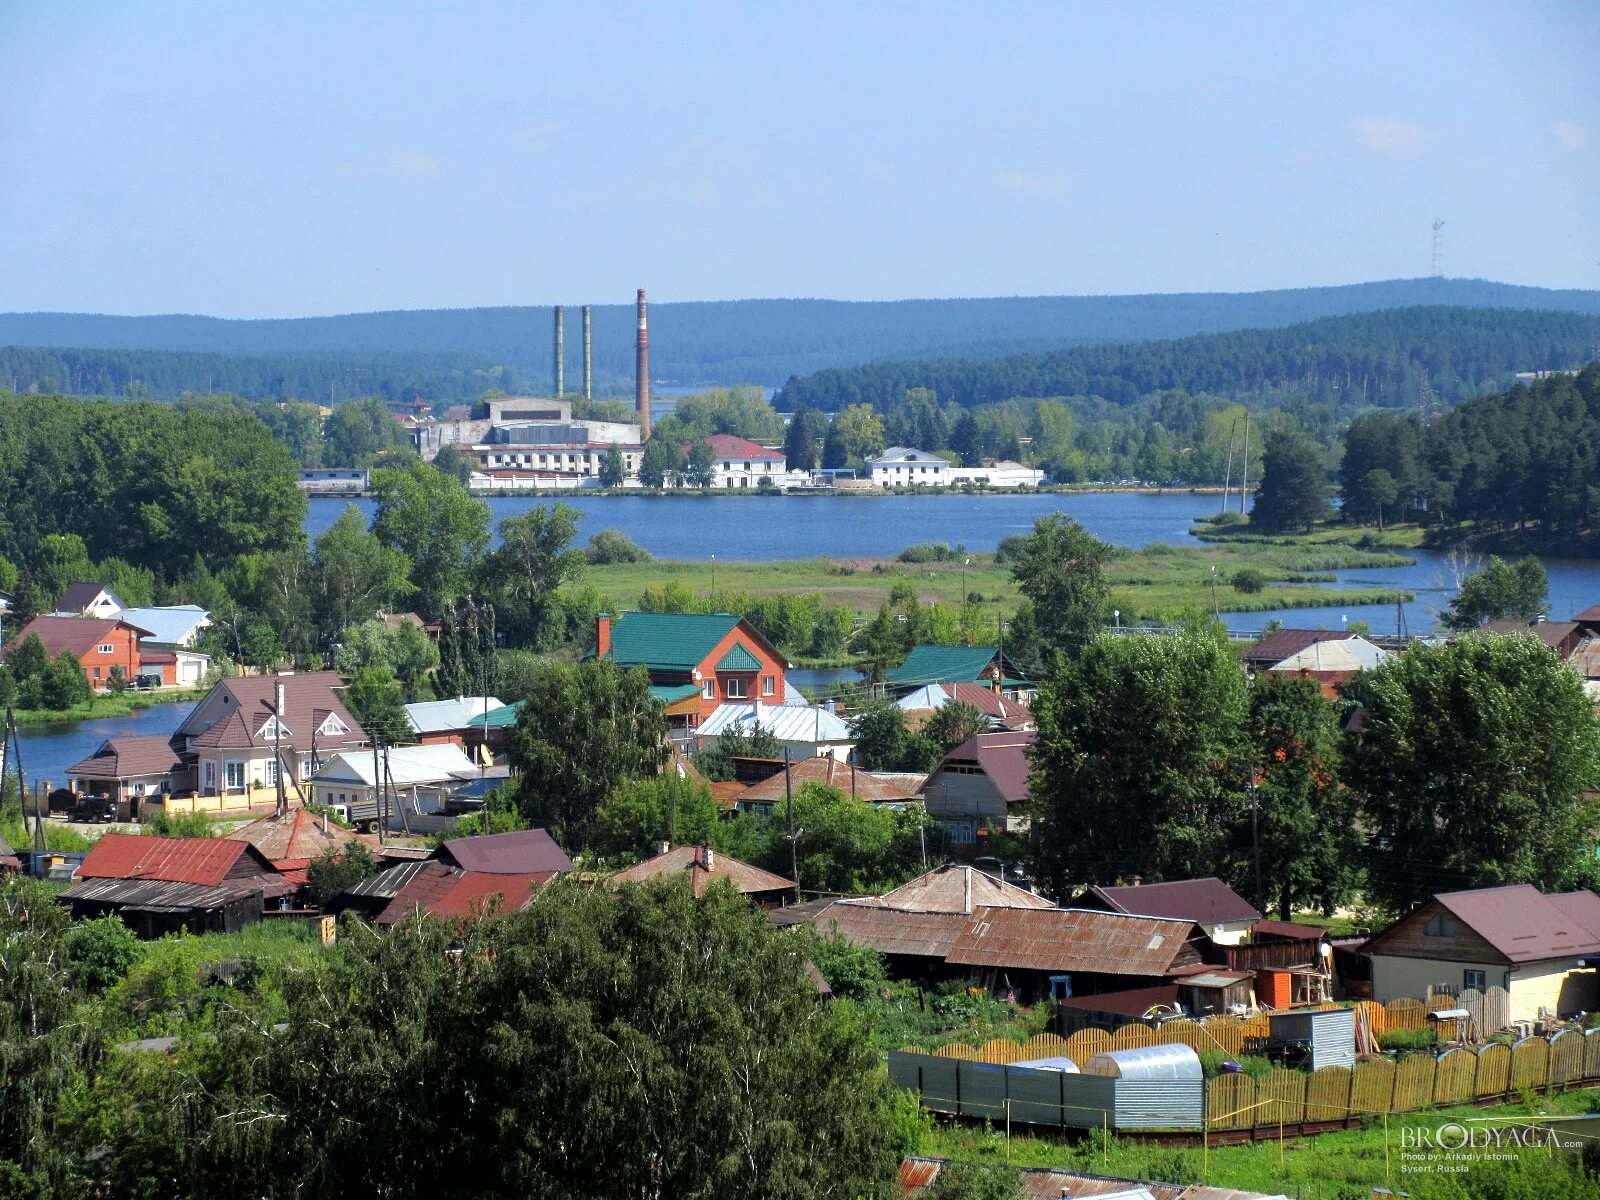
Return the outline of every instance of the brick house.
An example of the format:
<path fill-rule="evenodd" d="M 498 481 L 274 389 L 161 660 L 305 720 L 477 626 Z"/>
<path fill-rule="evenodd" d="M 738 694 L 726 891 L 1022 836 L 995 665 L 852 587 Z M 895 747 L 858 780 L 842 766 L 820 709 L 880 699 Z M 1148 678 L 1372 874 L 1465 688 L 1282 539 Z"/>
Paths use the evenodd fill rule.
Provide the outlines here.
<path fill-rule="evenodd" d="M 759 487 L 763 477 L 776 486 L 787 469 L 786 457 L 782 452 L 766 448 L 750 440 L 730 434 L 712 434 L 705 439 L 714 454 L 712 487 L 719 489 L 750 489 Z"/>
<path fill-rule="evenodd" d="M 91 688 L 105 688 L 111 683 L 113 668 L 121 667 L 124 680 L 130 683 L 139 677 L 142 665 L 140 641 L 148 632 L 118 618 L 95 618 L 79 616 L 45 615 L 37 617 L 16 634 L 9 645 L 10 651 L 30 636 L 38 636 L 52 660 L 65 651 L 79 659 Z"/>
<path fill-rule="evenodd" d="M 784 703 L 787 662 L 780 653 L 744 619 L 730 614 L 682 614 L 629 612 L 613 617 L 599 613 L 596 626 L 596 654 L 626 668 L 644 666 L 649 673 L 654 694 L 666 705 L 669 721 L 693 730 L 723 702 L 777 705 Z"/>

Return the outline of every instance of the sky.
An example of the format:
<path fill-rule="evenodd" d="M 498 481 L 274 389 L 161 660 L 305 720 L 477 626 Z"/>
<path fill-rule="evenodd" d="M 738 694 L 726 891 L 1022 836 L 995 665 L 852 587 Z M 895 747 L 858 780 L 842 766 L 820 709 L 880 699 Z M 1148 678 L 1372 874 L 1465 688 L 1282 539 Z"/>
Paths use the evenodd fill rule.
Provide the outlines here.
<path fill-rule="evenodd" d="M 1442 273 L 1553 287 L 1600 288 L 1600 9 L 1590 0 L 1430 3 L 693 3 L 137 3 L 0 2 L 0 311 L 185 312 L 244 317 L 506 304 L 625 303 L 644 285 L 654 302 L 779 296 L 841 299 L 1252 290 L 1423 276 L 1431 272 L 1431 222 L 1442 217 Z"/>

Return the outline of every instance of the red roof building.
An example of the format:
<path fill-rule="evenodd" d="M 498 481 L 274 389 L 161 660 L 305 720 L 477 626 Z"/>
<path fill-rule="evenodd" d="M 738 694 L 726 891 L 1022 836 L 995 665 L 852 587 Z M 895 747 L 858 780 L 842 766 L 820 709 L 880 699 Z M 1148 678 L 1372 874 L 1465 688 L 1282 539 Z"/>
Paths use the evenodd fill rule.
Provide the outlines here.
<path fill-rule="evenodd" d="M 96 843 L 77 870 L 78 879 L 147 879 L 215 886 L 231 879 L 269 879 L 277 875 L 270 862 L 253 847 L 245 843 L 222 838 L 185 837 L 174 838 L 108 833 Z"/>
<path fill-rule="evenodd" d="M 1037 739 L 1036 731 L 979 734 L 951 750 L 921 788 L 928 815 L 941 823 L 956 846 L 975 844 L 978 831 L 988 826 L 1011 830 L 1020 829 L 1024 820 L 1021 811 L 1029 796 L 1029 771 L 1032 751 Z"/>
<path fill-rule="evenodd" d="M 509 874 L 458 870 L 441 862 L 423 864 L 378 916 L 375 922 L 381 927 L 391 926 L 410 916 L 424 914 L 447 920 L 477 920 L 489 915 L 516 912 L 527 905 L 539 885 L 553 877 L 554 872 Z"/>
<path fill-rule="evenodd" d="M 747 439 L 729 434 L 714 434 L 704 439 L 713 452 L 713 474 L 712 487 L 722 489 L 743 489 L 758 488 L 763 477 L 776 485 L 787 470 L 786 458 L 782 452 L 764 447 Z"/>
<path fill-rule="evenodd" d="M 182 930 L 231 932 L 259 919 L 268 900 L 287 895 L 293 888 L 253 846 L 220 838 L 166 838 L 112 833 L 102 837 L 81 863 L 74 884 L 60 898 L 78 918 L 117 913 L 140 937 L 151 938 Z"/>
<path fill-rule="evenodd" d="M 36 618 L 14 635 L 8 646 L 8 654 L 30 636 L 38 636 L 51 660 L 67 652 L 79 660 L 89 684 L 96 688 L 105 688 L 111 683 L 114 668 L 120 668 L 124 680 L 131 683 L 139 677 L 141 668 L 140 639 L 147 635 L 145 631 L 118 618 L 44 615 Z"/>
<path fill-rule="evenodd" d="M 467 872 L 489 874 L 536 874 L 545 876 L 572 871 L 573 863 L 545 829 L 526 830 L 456 839 L 444 843 L 437 856 L 441 863 Z"/>
<path fill-rule="evenodd" d="M 287 880 L 298 887 L 306 883 L 307 871 L 311 863 L 331 850 L 342 852 L 350 843 L 361 842 L 376 854 L 379 848 L 371 841 L 297 805 L 283 816 L 272 815 L 249 822 L 234 829 L 225 836 L 227 840 L 242 842 L 254 847 Z"/>
<path fill-rule="evenodd" d="M 707 846 L 685 846 L 672 849 L 617 873 L 611 878 L 614 885 L 640 884 L 684 874 L 688 876 L 693 894 L 700 898 L 716 880 L 725 880 L 741 893 L 758 903 L 769 906 L 779 904 L 793 893 L 796 886 L 794 881 L 717 852 Z"/>

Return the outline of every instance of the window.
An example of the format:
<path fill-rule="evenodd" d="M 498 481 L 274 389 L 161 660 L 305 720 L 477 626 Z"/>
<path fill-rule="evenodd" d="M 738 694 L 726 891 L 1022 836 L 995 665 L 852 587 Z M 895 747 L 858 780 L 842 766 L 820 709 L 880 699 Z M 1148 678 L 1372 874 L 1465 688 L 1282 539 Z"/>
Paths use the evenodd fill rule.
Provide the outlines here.
<path fill-rule="evenodd" d="M 349 732 L 348 727 L 335 715 L 330 713 L 319 728 L 320 734 L 332 736 L 343 736 Z"/>
<path fill-rule="evenodd" d="M 959 844 L 972 844 L 975 840 L 975 834 L 974 821 L 947 821 L 941 823 L 952 842 Z"/>
<path fill-rule="evenodd" d="M 1465 969 L 1463 973 L 1463 988 L 1484 991 L 1486 984 L 1486 972 L 1482 970 Z"/>
<path fill-rule="evenodd" d="M 101 654 L 113 654 L 115 649 L 114 644 L 106 643 L 97 645 L 97 652 Z"/>
<path fill-rule="evenodd" d="M 94 666 L 92 670 L 93 679 L 97 681 L 101 679 L 101 668 L 98 666 Z"/>
<path fill-rule="evenodd" d="M 278 780 L 278 762 L 274 759 L 268 761 L 265 765 L 263 779 L 265 785 L 271 787 L 276 787 Z"/>
<path fill-rule="evenodd" d="M 725 691 L 727 697 L 733 699 L 742 699 L 747 697 L 747 681 L 740 677 L 731 677 L 726 680 Z"/>
<path fill-rule="evenodd" d="M 227 760 L 224 764 L 224 787 L 242 789 L 245 785 L 245 763 L 241 760 Z"/>
<path fill-rule="evenodd" d="M 213 792 L 216 788 L 216 762 L 208 760 L 204 765 L 204 790 L 208 792 Z"/>
<path fill-rule="evenodd" d="M 762 696 L 773 696 L 775 693 L 775 681 L 774 677 L 770 675 L 762 676 Z"/>
<path fill-rule="evenodd" d="M 1452 918 L 1443 914 L 1438 914 L 1428 920 L 1425 926 L 1425 935 L 1431 937 L 1442 937 L 1449 938 L 1455 936 L 1455 927 Z"/>
<path fill-rule="evenodd" d="M 708 700 L 715 699 L 715 683 L 713 679 L 706 679 L 702 686 L 702 697 Z"/>

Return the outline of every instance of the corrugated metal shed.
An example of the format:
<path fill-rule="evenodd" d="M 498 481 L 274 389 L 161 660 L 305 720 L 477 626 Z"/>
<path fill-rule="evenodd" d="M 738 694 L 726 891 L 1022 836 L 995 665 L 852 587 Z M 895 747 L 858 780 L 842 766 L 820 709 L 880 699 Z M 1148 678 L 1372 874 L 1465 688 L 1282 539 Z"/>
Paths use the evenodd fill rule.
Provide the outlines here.
<path fill-rule="evenodd" d="M 1302 1044 L 1310 1048 L 1310 1061 L 1306 1065 L 1312 1072 L 1326 1066 L 1354 1067 L 1356 1060 L 1354 1028 L 1354 1011 L 1350 1009 L 1326 1009 L 1322 1010 L 1292 1010 L 1267 1014 L 1273 1042 Z"/>
<path fill-rule="evenodd" d="M 1202 1066 L 1197 1052 L 1185 1043 L 1169 1043 L 1099 1053 L 1090 1058 L 1081 1068 L 1083 1074 L 1101 1076 L 1128 1081 L 1203 1080 Z"/>

